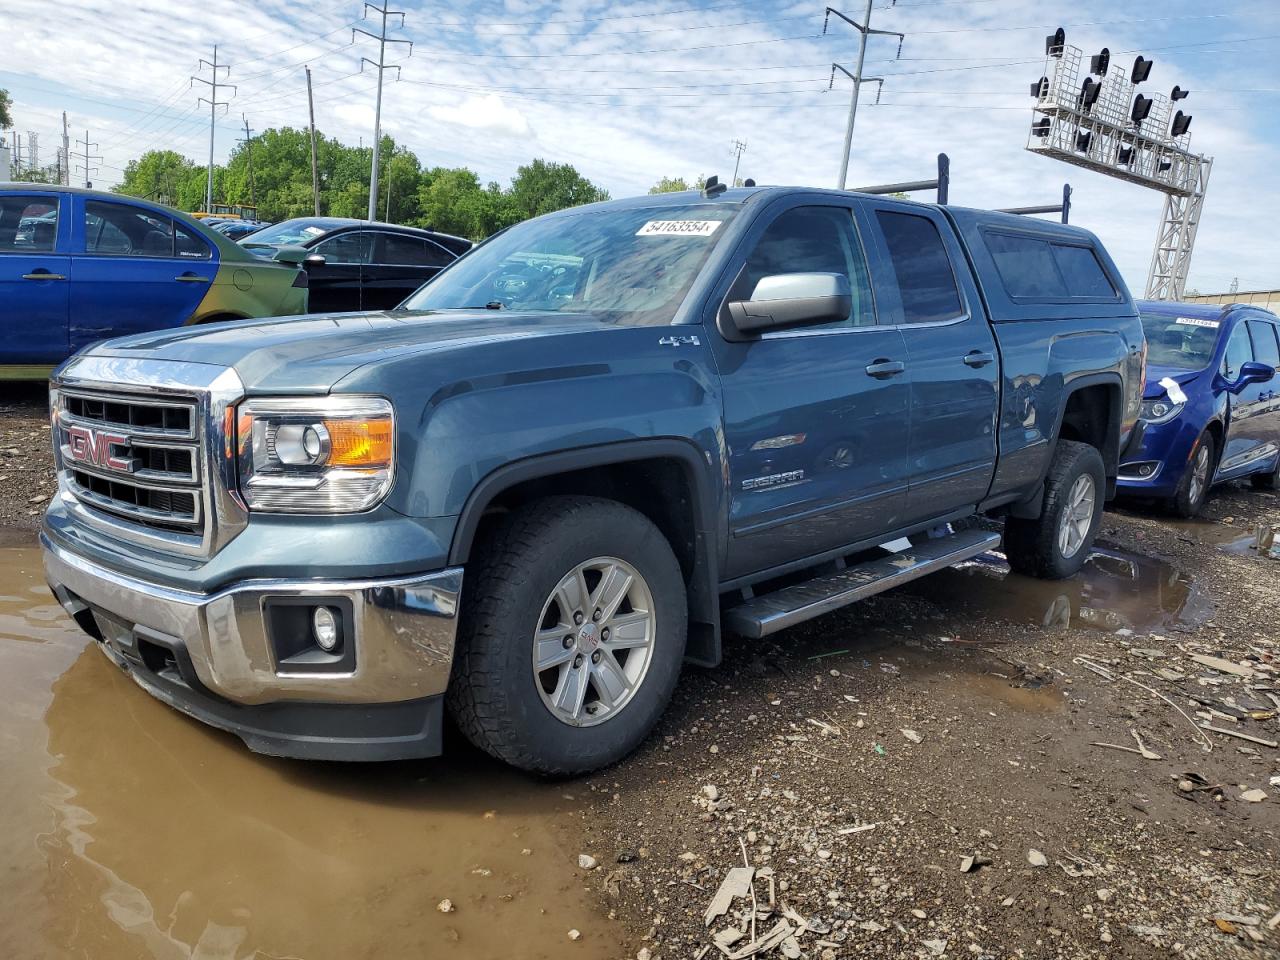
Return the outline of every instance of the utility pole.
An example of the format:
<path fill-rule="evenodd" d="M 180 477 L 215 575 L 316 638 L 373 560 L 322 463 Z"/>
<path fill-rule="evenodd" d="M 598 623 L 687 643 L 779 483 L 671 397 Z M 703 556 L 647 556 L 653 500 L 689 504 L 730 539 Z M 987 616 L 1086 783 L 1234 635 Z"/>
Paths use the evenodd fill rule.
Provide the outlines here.
<path fill-rule="evenodd" d="M 200 97 L 198 101 L 210 104 L 210 131 L 205 212 L 211 212 L 213 201 L 213 175 L 216 111 L 219 106 L 229 106 L 229 102 L 222 102 L 217 99 L 219 86 L 231 86 L 234 92 L 236 86 L 219 82 L 219 70 L 229 71 L 231 67 L 217 64 L 217 45 L 213 49 L 213 61 L 199 60 L 199 68 L 210 67 L 212 80 L 196 76 L 190 77 L 190 86 L 199 81 L 210 88 L 210 98 Z"/>
<path fill-rule="evenodd" d="M 870 35 L 880 35 L 897 36 L 899 40 L 898 55 L 900 56 L 904 35 L 896 32 L 872 29 L 870 23 L 873 0 L 866 0 L 863 23 L 859 23 L 834 8 L 827 7 L 823 33 L 826 34 L 830 16 L 834 14 L 859 31 L 859 42 L 856 67 L 853 73 L 838 64 L 833 64 L 832 81 L 834 80 L 834 72 L 838 69 L 853 80 L 853 89 L 845 134 L 838 188 L 845 190 L 852 142 L 852 137 L 861 88 L 863 81 L 883 83 L 883 78 L 867 78 L 863 76 L 867 38 Z"/>
<path fill-rule="evenodd" d="M 738 186 L 738 174 L 741 156 L 745 151 L 747 147 L 747 141 L 734 140 L 734 148 L 736 152 L 735 164 L 733 178 L 731 182 L 731 186 Z"/>
<path fill-rule="evenodd" d="M 309 113 L 310 135 L 310 150 L 313 191 L 314 213 L 316 217 L 321 216 L 316 144 L 316 138 L 311 76 L 309 65 L 304 68 L 306 73 Z"/>
<path fill-rule="evenodd" d="M 84 170 L 84 185 L 87 189 L 92 186 L 91 179 L 92 173 L 96 172 L 98 167 L 94 165 L 94 161 L 100 161 L 102 157 L 93 153 L 93 149 L 99 145 L 89 140 L 89 132 L 87 128 L 83 140 L 78 140 L 77 144 L 83 147 L 82 151 L 71 155 L 81 159 L 84 163 L 76 165 L 78 170 Z"/>
<path fill-rule="evenodd" d="M 70 151 L 69 130 L 67 116 L 65 111 L 62 112 L 62 144 L 61 163 L 62 175 L 59 180 L 62 185 L 70 185 Z"/>
<path fill-rule="evenodd" d="M 35 172 L 39 170 L 39 149 L 38 142 L 39 136 L 37 131 L 28 131 L 28 144 L 29 170 Z"/>
<path fill-rule="evenodd" d="M 361 72 L 366 63 L 378 69 L 378 76 L 375 113 L 375 125 L 371 171 L 368 219 L 372 222 L 376 216 L 379 174 L 380 132 L 380 120 L 383 85 L 383 76 L 386 69 L 397 69 L 397 80 L 401 69 L 397 66 L 389 67 L 385 64 L 386 44 L 391 43 L 407 44 L 412 56 L 412 41 L 387 38 L 387 17 L 400 17 L 400 27 L 404 26 L 405 13 L 389 10 L 386 5 L 387 0 L 382 0 L 383 6 L 378 6 L 366 0 L 361 12 L 371 10 L 381 16 L 380 30 L 377 34 L 358 28 L 352 28 L 354 44 L 357 34 L 362 34 L 379 42 L 379 56 L 377 62 L 361 57 Z"/>
<path fill-rule="evenodd" d="M 393 186 L 393 181 L 391 175 L 391 164 L 389 160 L 388 166 L 387 185 L 387 190 L 384 220 L 386 222 L 391 222 L 390 214 L 391 202 L 391 197 Z"/>
<path fill-rule="evenodd" d="M 248 124 L 247 117 L 242 112 L 242 120 L 244 121 L 245 137 L 240 141 L 246 145 L 247 155 L 249 185 L 251 197 L 251 203 L 256 209 L 256 193 L 254 183 L 252 156 L 253 133 Z"/>
<path fill-rule="evenodd" d="M 21 172 L 22 166 L 22 146 L 21 135 L 15 132 L 13 134 L 14 143 L 13 156 L 13 170 L 15 181 Z"/>

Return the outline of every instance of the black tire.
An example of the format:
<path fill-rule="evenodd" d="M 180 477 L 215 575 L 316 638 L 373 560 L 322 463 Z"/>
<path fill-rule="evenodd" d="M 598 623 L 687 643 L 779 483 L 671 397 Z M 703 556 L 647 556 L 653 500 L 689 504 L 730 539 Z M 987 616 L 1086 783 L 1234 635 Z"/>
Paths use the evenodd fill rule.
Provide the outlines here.
<path fill-rule="evenodd" d="M 1041 516 L 1036 519 L 1006 518 L 1004 533 L 1004 550 L 1011 568 L 1019 573 L 1044 579 L 1061 579 L 1072 576 L 1082 567 L 1090 552 L 1103 512 L 1106 482 L 1103 460 L 1097 448 L 1082 442 L 1059 440 L 1047 475 Z M 1079 479 L 1087 474 L 1093 481 L 1093 508 L 1087 531 L 1080 546 L 1068 556 L 1063 550 L 1059 537 L 1069 505 L 1068 500 Z"/>
<path fill-rule="evenodd" d="M 688 619 L 684 582 L 678 562 L 663 534 L 644 515 L 615 501 L 568 496 L 539 500 L 506 516 L 487 538 L 476 561 L 466 571 L 459 639 L 448 697 L 451 714 L 466 737 L 479 748 L 516 767 L 539 774 L 557 776 L 583 774 L 614 763 L 635 749 L 655 726 L 675 690 L 684 654 Z M 562 578 L 581 565 L 601 556 L 616 558 L 635 569 L 652 598 L 652 652 L 644 675 L 616 714 L 587 726 L 574 726 L 560 719 L 545 701 L 533 664 L 535 632 L 545 626 L 540 620 Z"/>
<path fill-rule="evenodd" d="M 1256 490 L 1267 490 L 1274 491 L 1280 488 L 1280 460 L 1278 460 L 1275 468 L 1270 473 L 1254 474 L 1250 476 L 1251 487 Z"/>
<path fill-rule="evenodd" d="M 1175 494 L 1169 501 L 1169 507 L 1177 516 L 1188 519 L 1196 517 L 1201 511 L 1207 501 L 1212 484 L 1212 478 L 1216 465 L 1216 442 L 1212 433 L 1206 431 L 1197 439 L 1187 463 L 1186 469 Z M 1197 466 L 1203 461 L 1205 472 L 1198 484 L 1195 482 Z"/>

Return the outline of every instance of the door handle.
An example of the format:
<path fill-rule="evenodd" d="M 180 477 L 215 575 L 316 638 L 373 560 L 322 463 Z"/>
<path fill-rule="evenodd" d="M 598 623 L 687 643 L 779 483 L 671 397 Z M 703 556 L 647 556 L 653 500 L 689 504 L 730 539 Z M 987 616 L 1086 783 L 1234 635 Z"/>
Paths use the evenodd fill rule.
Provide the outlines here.
<path fill-rule="evenodd" d="M 65 275 L 55 274 L 43 269 L 37 269 L 31 273 L 22 275 L 24 280 L 66 280 Z"/>
<path fill-rule="evenodd" d="M 176 281 L 187 282 L 197 282 L 206 283 L 210 282 L 210 279 L 206 277 L 189 273 L 185 273 L 174 278 Z"/>
<path fill-rule="evenodd" d="M 865 371 L 868 376 L 878 379 L 886 379 L 903 373 L 906 367 L 904 362 L 885 359 L 879 359 L 865 367 Z"/>
<path fill-rule="evenodd" d="M 965 355 L 963 362 L 968 366 L 975 368 L 980 368 L 993 362 L 995 358 L 992 353 L 974 350 Z"/>

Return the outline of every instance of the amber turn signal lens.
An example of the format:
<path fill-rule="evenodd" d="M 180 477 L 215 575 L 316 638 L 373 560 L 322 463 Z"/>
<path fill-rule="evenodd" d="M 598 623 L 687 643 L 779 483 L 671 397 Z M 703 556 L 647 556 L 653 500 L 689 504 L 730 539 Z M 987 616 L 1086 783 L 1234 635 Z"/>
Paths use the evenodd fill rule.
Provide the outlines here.
<path fill-rule="evenodd" d="M 326 419 L 322 422 L 329 435 L 330 451 L 327 466 L 336 466 L 379 468 L 389 466 L 392 460 L 393 430 L 390 418 L 362 420 L 346 420 Z"/>

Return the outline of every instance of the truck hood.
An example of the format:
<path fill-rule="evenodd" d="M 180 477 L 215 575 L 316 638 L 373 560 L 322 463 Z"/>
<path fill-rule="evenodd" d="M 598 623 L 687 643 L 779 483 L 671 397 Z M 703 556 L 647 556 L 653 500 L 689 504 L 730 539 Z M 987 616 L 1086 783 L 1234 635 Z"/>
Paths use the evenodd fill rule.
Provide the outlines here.
<path fill-rule="evenodd" d="M 198 362 L 233 367 L 249 392 L 325 393 L 342 378 L 368 363 L 422 353 L 448 351 L 486 342 L 551 336 L 593 328 L 614 328 L 588 315 L 480 310 L 392 311 L 300 316 L 223 323 L 155 332 L 105 341 L 84 352 L 96 355 Z"/>
<path fill-rule="evenodd" d="M 1156 365 L 1149 365 L 1147 370 L 1144 399 L 1154 399 L 1164 396 L 1167 392 L 1166 388 L 1159 382 L 1166 378 L 1172 378 L 1175 382 L 1184 387 L 1196 380 L 1206 372 L 1202 370 L 1190 371 L 1180 368 Z"/>

